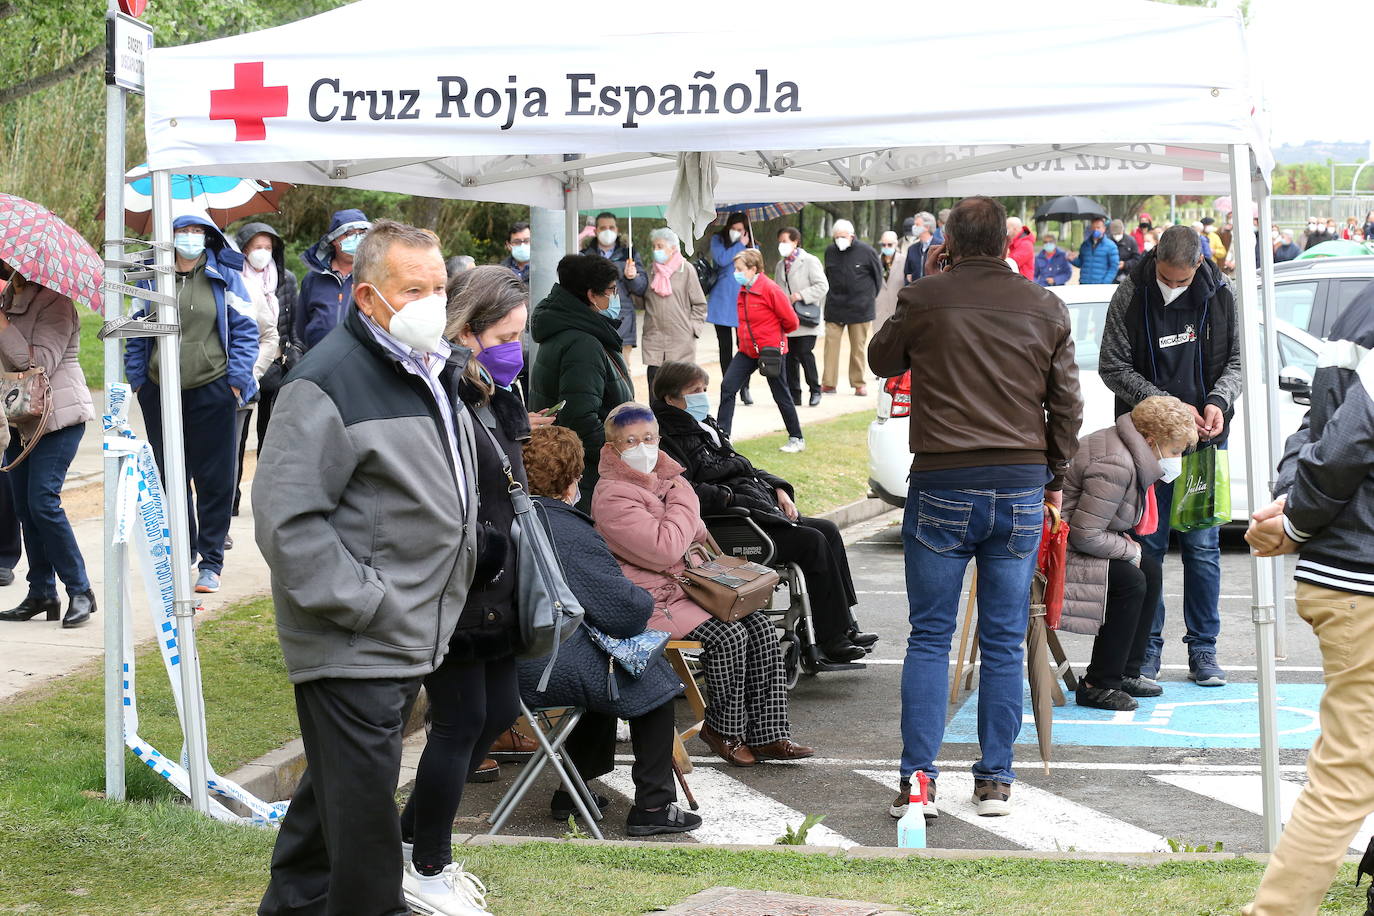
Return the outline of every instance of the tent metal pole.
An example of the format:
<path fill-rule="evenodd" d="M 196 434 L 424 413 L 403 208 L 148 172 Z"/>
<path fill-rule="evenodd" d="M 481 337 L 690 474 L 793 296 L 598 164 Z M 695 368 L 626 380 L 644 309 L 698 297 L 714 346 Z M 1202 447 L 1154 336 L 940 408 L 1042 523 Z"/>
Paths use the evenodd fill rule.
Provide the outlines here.
<path fill-rule="evenodd" d="M 127 561 L 126 546 L 115 544 L 119 458 L 107 454 L 103 461 L 104 529 L 103 639 L 104 651 L 105 796 L 108 800 L 123 801 L 126 791 L 123 690 L 124 619 L 124 579 Z M 104 258 L 115 262 L 123 259 L 124 215 L 125 132 L 126 116 L 124 89 L 110 84 L 106 89 L 106 194 Z M 112 412 L 110 397 L 114 385 L 123 381 L 120 341 L 113 335 L 104 341 L 104 382 L 107 415 Z M 107 287 L 104 291 L 104 319 L 109 322 L 124 314 L 124 295 Z M 122 282 L 122 270 L 116 266 L 105 267 L 106 283 Z"/>
<path fill-rule="evenodd" d="M 1250 221 L 1233 219 L 1233 240 L 1237 275 L 1242 280 L 1235 285 L 1243 364 L 1243 388 L 1245 392 L 1246 450 L 1249 504 L 1256 509 L 1269 503 L 1269 492 L 1265 484 L 1270 472 L 1268 429 L 1277 419 L 1258 407 L 1265 382 L 1256 336 L 1255 288 L 1248 280 L 1256 276 L 1254 230 Z M 1253 594 L 1252 617 L 1255 627 L 1262 792 L 1265 850 L 1272 852 L 1277 845 L 1281 829 L 1279 763 L 1276 706 L 1275 639 L 1276 622 L 1273 560 L 1250 556 Z M 1251 213 L 1252 162 L 1248 145 L 1231 145 L 1230 160 L 1233 213 Z M 1275 332 L 1272 322 L 1265 329 L 1267 335 Z"/>
<path fill-rule="evenodd" d="M 208 755 L 203 702 L 195 635 L 194 604 L 190 584 L 189 532 L 180 368 L 180 331 L 157 342 L 164 451 L 163 473 L 168 525 L 172 547 L 173 593 L 177 628 L 178 664 L 183 701 L 181 709 L 192 806 L 198 812 L 209 814 L 207 782 Z M 154 240 L 161 244 L 156 253 L 157 263 L 169 269 L 157 274 L 157 290 L 176 301 L 172 234 L 172 202 L 169 170 L 156 170 L 152 174 Z M 163 303 L 159 308 L 159 322 L 179 325 L 179 307 Z"/>
<path fill-rule="evenodd" d="M 1276 382 L 1280 371 L 1275 292 L 1273 274 L 1273 246 L 1269 242 L 1272 229 L 1272 213 L 1269 189 L 1263 180 L 1253 183 L 1259 218 L 1259 287 L 1263 309 L 1263 346 L 1266 357 L 1264 365 L 1274 367 L 1265 387 L 1267 416 L 1272 419 L 1269 425 L 1268 488 L 1272 494 L 1277 471 L 1277 464 L 1283 453 L 1285 432 L 1278 421 L 1280 414 L 1279 400 L 1282 396 Z M 1275 612 L 1275 655 L 1279 660 L 1288 656 L 1285 568 L 1281 562 L 1270 563 L 1274 578 Z M 1236 219 L 1233 203 L 1233 237 Z"/>

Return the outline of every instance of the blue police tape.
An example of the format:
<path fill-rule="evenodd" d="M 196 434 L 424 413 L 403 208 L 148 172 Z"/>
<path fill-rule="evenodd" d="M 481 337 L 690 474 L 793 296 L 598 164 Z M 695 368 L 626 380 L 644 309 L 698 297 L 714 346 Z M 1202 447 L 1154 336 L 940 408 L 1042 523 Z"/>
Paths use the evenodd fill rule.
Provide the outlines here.
<path fill-rule="evenodd" d="M 178 643 L 174 599 L 171 532 L 167 524 L 163 490 L 151 445 L 137 438 L 128 425 L 128 411 L 132 392 L 128 385 L 118 384 L 110 392 L 111 413 L 104 417 L 106 455 L 119 457 L 115 543 L 127 544 L 136 555 L 150 604 L 157 640 L 170 683 L 180 723 L 185 731 L 185 709 L 179 667 L 183 661 Z M 139 735 L 131 618 L 126 615 L 123 666 L 124 740 L 132 754 L 185 795 L 190 796 L 189 764 L 184 744 L 179 762 L 166 757 Z M 221 821 L 277 825 L 287 809 L 287 802 L 265 802 L 232 781 L 218 775 L 207 762 L 207 788 L 212 795 L 236 801 L 251 813 L 247 818 L 241 817 L 211 797 L 210 814 Z M 126 583 L 125 607 L 133 606 Z"/>

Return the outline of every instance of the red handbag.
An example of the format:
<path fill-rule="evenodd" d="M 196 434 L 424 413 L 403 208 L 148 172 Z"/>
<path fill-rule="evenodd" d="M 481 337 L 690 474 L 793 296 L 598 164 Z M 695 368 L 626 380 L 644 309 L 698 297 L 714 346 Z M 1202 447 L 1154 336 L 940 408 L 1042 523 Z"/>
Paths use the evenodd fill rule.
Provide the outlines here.
<path fill-rule="evenodd" d="M 1062 519 L 1058 510 L 1046 503 L 1046 512 L 1037 563 L 1038 570 L 1045 576 L 1046 582 L 1045 592 L 1046 622 L 1051 629 L 1057 629 L 1062 615 L 1065 587 L 1066 556 L 1070 526 Z"/>

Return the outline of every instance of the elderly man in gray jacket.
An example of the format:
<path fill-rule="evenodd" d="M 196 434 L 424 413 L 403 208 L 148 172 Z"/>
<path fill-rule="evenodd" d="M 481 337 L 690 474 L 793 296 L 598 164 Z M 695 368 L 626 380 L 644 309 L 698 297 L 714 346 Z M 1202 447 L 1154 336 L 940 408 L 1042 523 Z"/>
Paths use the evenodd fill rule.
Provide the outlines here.
<path fill-rule="evenodd" d="M 403 896 L 401 835 L 395 801 L 405 723 L 424 675 L 439 665 L 459 617 L 473 576 L 477 496 L 472 422 L 456 392 L 467 354 L 443 341 L 446 272 L 437 237 L 427 230 L 379 220 L 358 248 L 354 264 L 354 302 L 341 322 L 296 366 L 275 402 L 272 431 L 260 455 L 253 491 L 257 541 L 269 566 L 280 642 L 294 690 L 308 766 L 278 836 L 260 916 L 302 915 L 400 916 L 411 912 Z"/>

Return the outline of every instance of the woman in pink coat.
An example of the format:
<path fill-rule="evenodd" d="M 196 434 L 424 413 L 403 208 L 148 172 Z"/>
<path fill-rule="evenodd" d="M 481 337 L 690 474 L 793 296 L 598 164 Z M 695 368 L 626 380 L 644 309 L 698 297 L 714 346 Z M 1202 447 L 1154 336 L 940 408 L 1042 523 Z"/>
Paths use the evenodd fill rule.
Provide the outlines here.
<path fill-rule="evenodd" d="M 684 556 L 691 545 L 705 543 L 708 537 L 694 490 L 683 474 L 683 467 L 658 448 L 658 424 L 650 408 L 630 401 L 613 409 L 605 420 L 606 442 L 600 455 L 600 478 L 591 501 L 594 523 L 630 580 L 648 591 L 655 599 L 655 610 L 648 627 L 669 632 L 676 639 L 693 639 L 703 642 L 709 698 L 701 738 L 721 757 L 736 766 L 752 766 L 760 759 L 792 760 L 812 756 L 815 750 L 791 741 L 787 696 L 777 637 L 767 616 L 756 611 L 731 624 L 718 620 L 686 596 L 675 578 L 685 567 Z"/>

